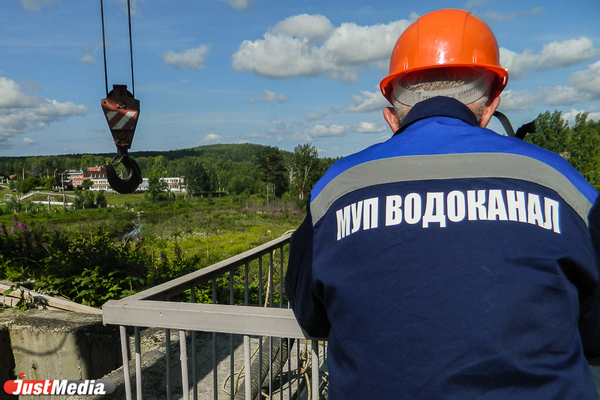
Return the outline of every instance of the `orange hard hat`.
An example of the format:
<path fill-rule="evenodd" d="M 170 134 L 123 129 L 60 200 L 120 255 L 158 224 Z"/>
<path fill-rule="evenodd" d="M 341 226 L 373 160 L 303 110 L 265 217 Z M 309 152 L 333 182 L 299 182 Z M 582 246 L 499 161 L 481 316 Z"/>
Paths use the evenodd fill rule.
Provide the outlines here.
<path fill-rule="evenodd" d="M 392 52 L 389 69 L 389 75 L 382 80 L 380 84 L 381 91 L 388 101 L 392 103 L 393 84 L 409 73 L 436 68 L 451 67 L 462 67 L 488 70 L 492 78 L 490 95 L 494 97 L 500 94 L 508 82 L 508 71 L 500 66 L 498 44 L 492 31 L 483 21 L 466 11 L 454 9 L 445 9 L 429 13 L 419 18 L 404 31 L 396 43 Z"/>

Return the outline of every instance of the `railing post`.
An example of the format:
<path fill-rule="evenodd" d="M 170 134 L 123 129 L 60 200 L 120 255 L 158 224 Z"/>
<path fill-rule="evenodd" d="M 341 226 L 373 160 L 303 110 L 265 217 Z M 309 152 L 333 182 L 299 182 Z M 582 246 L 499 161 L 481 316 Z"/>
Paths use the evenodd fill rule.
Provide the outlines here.
<path fill-rule="evenodd" d="M 245 377 L 244 381 L 245 385 L 245 400 L 252 400 L 252 381 L 251 368 L 250 345 L 250 338 L 247 334 L 244 337 L 244 359 Z"/>
<path fill-rule="evenodd" d="M 170 329 L 166 327 L 165 332 L 165 343 L 166 349 L 165 347 L 166 353 L 165 357 L 166 365 L 166 369 L 167 391 L 167 399 L 172 399 L 172 390 L 171 367 L 171 348 L 170 333 Z"/>
<path fill-rule="evenodd" d="M 128 341 L 126 333 L 126 326 L 119 326 L 121 342 L 121 346 L 123 363 L 123 367 L 124 377 L 126 396 L 126 400 L 132 400 L 131 385 L 129 366 L 129 348 Z"/>
<path fill-rule="evenodd" d="M 185 331 L 180 329 L 179 333 L 180 341 L 180 358 L 182 378 L 182 382 L 183 400 L 189 400 L 189 387 L 188 376 L 187 353 L 187 347 Z"/>
<path fill-rule="evenodd" d="M 311 362 L 312 366 L 311 372 L 312 372 L 311 376 L 312 392 L 311 400 L 319 400 L 319 389 L 320 385 L 319 370 L 319 346 L 318 341 L 312 339 L 311 348 L 312 358 Z"/>
<path fill-rule="evenodd" d="M 192 381 L 193 391 L 193 400 L 198 400 L 198 381 L 197 376 L 196 353 L 196 331 L 194 330 L 191 334 L 191 346 L 192 358 L 191 356 L 192 362 L 192 375 L 193 383 Z M 196 300 L 195 291 L 196 287 L 194 285 L 190 290 L 190 302 L 195 304 Z"/>
<path fill-rule="evenodd" d="M 217 370 L 218 366 L 217 361 L 217 333 L 213 331 L 212 336 L 212 341 L 213 363 L 213 399 L 218 399 L 218 377 Z M 212 300 L 213 304 L 217 304 L 217 290 L 216 277 L 212 281 Z"/>
<path fill-rule="evenodd" d="M 141 362 L 140 339 L 140 331 L 139 327 L 135 327 L 134 330 L 135 352 L 136 376 L 136 396 L 137 400 L 142 400 L 142 377 Z"/>
<path fill-rule="evenodd" d="M 234 339 L 233 334 L 229 334 L 230 350 L 230 399 L 233 400 L 234 398 L 235 381 L 234 376 L 234 365 L 235 361 L 234 352 Z M 234 270 L 232 269 L 229 274 L 229 292 L 230 300 L 229 304 L 234 306 Z"/>

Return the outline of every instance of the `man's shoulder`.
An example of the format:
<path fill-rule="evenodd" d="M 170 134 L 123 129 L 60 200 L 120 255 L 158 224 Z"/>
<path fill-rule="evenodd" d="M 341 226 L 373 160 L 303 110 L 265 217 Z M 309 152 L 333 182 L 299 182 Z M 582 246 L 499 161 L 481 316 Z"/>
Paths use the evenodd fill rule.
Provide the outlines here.
<path fill-rule="evenodd" d="M 366 162 L 372 161 L 376 158 L 377 150 L 381 150 L 385 143 L 378 143 L 356 153 L 344 157 L 336 162 L 327 170 L 323 176 L 315 185 L 311 193 L 311 199 L 315 198 L 324 187 L 335 178 L 344 172 L 351 168 Z"/>

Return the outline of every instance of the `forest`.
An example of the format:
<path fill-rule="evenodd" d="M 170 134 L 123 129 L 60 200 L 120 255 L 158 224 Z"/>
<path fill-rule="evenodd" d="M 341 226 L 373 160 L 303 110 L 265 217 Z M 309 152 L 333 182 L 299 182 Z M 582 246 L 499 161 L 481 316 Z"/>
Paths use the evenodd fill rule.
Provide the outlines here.
<path fill-rule="evenodd" d="M 237 195 L 261 195 L 274 197 L 296 199 L 302 205 L 312 187 L 325 171 L 336 159 L 318 157 L 317 149 L 310 144 L 297 145 L 293 152 L 284 151 L 274 147 L 251 144 L 217 144 L 188 149 L 159 152 L 131 152 L 132 157 L 137 161 L 141 168 L 143 177 L 149 178 L 151 197 L 155 200 L 164 199 L 160 196 L 161 188 L 158 183 L 159 177 L 185 177 L 188 192 L 193 196 L 209 196 L 215 193 Z M 37 187 L 51 189 L 61 185 L 61 173 L 67 170 L 77 170 L 106 164 L 112 157 L 108 154 L 87 154 L 85 155 L 66 155 L 35 157 L 0 157 L 0 178 L 14 176 L 10 183 L 10 188 L 25 194 Z"/>
<path fill-rule="evenodd" d="M 331 158 L 319 158 L 317 150 L 311 143 L 296 146 L 293 152 L 285 151 L 274 147 L 251 144 L 219 144 L 179 150 L 130 153 L 140 166 L 144 177 L 149 178 L 151 184 L 155 182 L 153 200 L 160 200 L 161 187 L 156 185 L 160 177 L 185 177 L 189 193 L 194 196 L 209 196 L 215 193 L 237 195 L 259 195 L 297 200 L 302 205 L 313 185 L 336 160 Z M 600 190 L 600 121 L 589 120 L 587 113 L 580 113 L 571 127 L 559 111 L 548 111 L 536 117 L 536 132 L 527 136 L 525 140 L 561 155 L 567 160 L 596 188 Z M 24 193 L 41 186 L 50 189 L 61 185 L 60 173 L 66 170 L 77 170 L 106 164 L 111 158 L 111 154 L 86 154 L 82 155 L 64 155 L 37 157 L 0 157 L 0 179 L 15 175 L 16 179 L 11 182 L 11 188 Z"/>

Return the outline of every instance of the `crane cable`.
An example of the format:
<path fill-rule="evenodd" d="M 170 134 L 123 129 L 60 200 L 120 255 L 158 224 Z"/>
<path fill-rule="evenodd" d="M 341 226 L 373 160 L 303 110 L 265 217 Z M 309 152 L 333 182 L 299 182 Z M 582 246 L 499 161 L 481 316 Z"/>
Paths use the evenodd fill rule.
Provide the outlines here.
<path fill-rule="evenodd" d="M 113 85 L 113 90 L 109 92 L 107 59 L 106 54 L 106 43 L 105 22 L 103 0 L 100 0 L 102 31 L 102 41 L 104 61 L 104 71 L 106 98 L 101 101 L 102 108 L 113 137 L 114 142 L 117 147 L 117 155 L 111 161 L 106 163 L 106 176 L 111 188 L 120 193 L 133 193 L 143 181 L 141 170 L 136 161 L 128 155 L 128 151 L 131 146 L 140 110 L 140 101 L 135 99 L 134 78 L 132 27 L 131 20 L 131 2 L 127 0 L 127 7 L 129 35 L 129 42 L 132 92 L 127 91 L 127 85 Z M 115 168 L 119 164 L 126 168 L 127 174 L 126 178 L 121 178 Z"/>
<path fill-rule="evenodd" d="M 104 70 L 105 86 L 107 98 L 109 93 L 108 86 L 108 77 L 107 66 L 106 47 L 105 26 L 104 9 L 103 4 L 104 0 L 100 0 L 102 31 L 102 42 L 103 52 Z M 130 60 L 131 70 L 131 74 L 132 94 L 135 98 L 134 72 L 133 57 L 132 34 L 131 13 L 131 9 L 130 0 L 127 0 L 128 27 L 129 39 Z"/>

